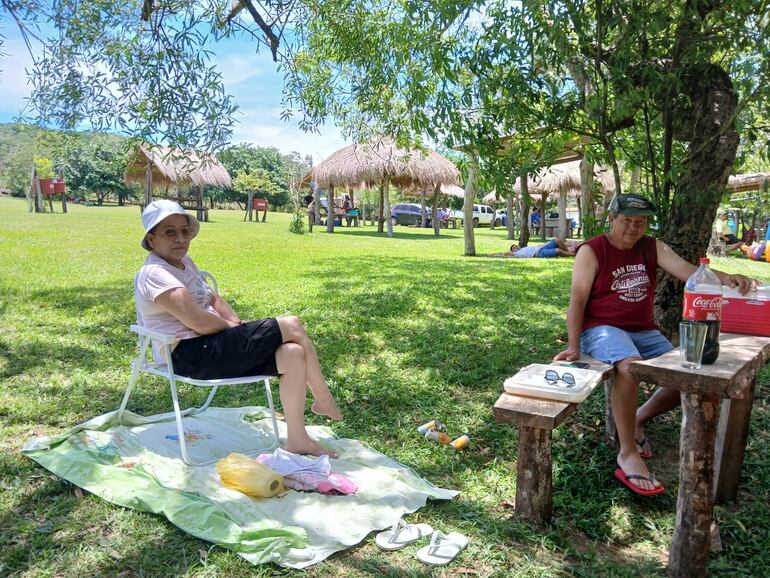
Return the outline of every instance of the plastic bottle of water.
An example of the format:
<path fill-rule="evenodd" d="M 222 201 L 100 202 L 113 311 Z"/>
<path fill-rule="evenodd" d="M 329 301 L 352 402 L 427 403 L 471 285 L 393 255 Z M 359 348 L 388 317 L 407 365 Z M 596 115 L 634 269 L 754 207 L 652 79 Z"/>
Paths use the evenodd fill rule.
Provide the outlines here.
<path fill-rule="evenodd" d="M 703 351 L 702 364 L 713 364 L 719 356 L 719 338 L 721 321 L 722 299 L 722 286 L 718 277 L 709 267 L 709 258 L 702 257 L 698 268 L 686 282 L 684 293 L 683 319 L 707 325 L 706 339 Z"/>

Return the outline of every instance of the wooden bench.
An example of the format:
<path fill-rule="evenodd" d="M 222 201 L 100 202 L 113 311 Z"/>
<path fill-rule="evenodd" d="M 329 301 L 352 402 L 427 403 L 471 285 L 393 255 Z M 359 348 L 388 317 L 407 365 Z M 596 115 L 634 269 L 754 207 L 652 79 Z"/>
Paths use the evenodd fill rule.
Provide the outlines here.
<path fill-rule="evenodd" d="M 493 410 L 496 421 L 517 426 L 519 430 L 515 512 L 523 518 L 536 523 L 548 522 L 552 514 L 552 461 L 551 452 L 552 430 L 566 420 L 577 408 L 578 404 L 574 403 L 503 393 L 496 402 Z M 585 355 L 579 361 L 590 364 L 587 369 L 598 372 L 608 394 L 607 430 L 614 438 L 614 425 L 609 408 L 609 391 L 613 370 L 611 366 Z"/>
<path fill-rule="evenodd" d="M 208 222 L 209 220 L 209 209 L 205 207 L 201 207 L 200 209 L 196 206 L 188 204 L 180 204 L 184 210 L 196 213 L 196 217 L 199 221 Z"/>

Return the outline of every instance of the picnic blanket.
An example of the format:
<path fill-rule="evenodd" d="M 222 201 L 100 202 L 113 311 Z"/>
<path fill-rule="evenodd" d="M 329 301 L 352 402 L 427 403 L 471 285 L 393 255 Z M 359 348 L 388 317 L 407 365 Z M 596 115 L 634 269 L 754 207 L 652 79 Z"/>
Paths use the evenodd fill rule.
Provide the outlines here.
<path fill-rule="evenodd" d="M 331 461 L 333 471 L 349 477 L 360 488 L 355 495 L 335 496 L 293 491 L 268 499 L 255 499 L 222 486 L 214 465 L 203 467 L 188 467 L 180 460 L 176 428 L 172 416 L 143 417 L 126 411 L 123 426 L 117 424 L 115 411 L 91 419 L 57 436 L 34 438 L 22 449 L 23 453 L 57 475 L 110 502 L 143 511 L 161 514 L 185 532 L 234 551 L 253 564 L 272 562 L 285 567 L 303 568 L 319 562 L 330 555 L 360 542 L 373 530 L 390 527 L 400 514 L 413 512 L 426 504 L 427 498 L 452 499 L 458 492 L 437 487 L 422 478 L 409 468 L 353 439 L 336 438 L 328 427 L 307 427 L 310 435 L 340 455 Z M 212 454 L 224 457 L 236 444 L 257 447 L 269 424 L 265 407 L 210 408 L 201 415 L 184 417 L 188 450 L 194 459 L 201 460 Z M 279 422 L 281 437 L 285 440 L 285 423 Z"/>

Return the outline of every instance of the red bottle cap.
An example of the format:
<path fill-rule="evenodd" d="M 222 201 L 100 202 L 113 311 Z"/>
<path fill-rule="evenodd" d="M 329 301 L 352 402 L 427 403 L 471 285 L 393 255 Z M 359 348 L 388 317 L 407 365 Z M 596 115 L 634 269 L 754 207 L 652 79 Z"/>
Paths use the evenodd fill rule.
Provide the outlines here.
<path fill-rule="evenodd" d="M 705 257 L 701 257 L 700 260 L 700 264 L 706 264 L 706 265 L 710 264 L 710 262 L 709 258 Z"/>

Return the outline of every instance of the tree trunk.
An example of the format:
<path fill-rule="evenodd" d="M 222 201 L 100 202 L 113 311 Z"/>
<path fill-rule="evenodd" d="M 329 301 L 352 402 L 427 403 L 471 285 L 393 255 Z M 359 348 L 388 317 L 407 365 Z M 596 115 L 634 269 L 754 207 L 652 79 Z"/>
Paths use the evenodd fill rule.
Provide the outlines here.
<path fill-rule="evenodd" d="M 580 225 L 582 229 L 583 238 L 588 239 L 598 234 L 598 230 L 596 216 L 596 210 L 593 195 L 594 169 L 594 163 L 590 161 L 584 156 L 580 163 L 581 182 L 580 205 L 581 203 L 580 221 Z"/>
<path fill-rule="evenodd" d="M 320 192 L 317 183 L 313 188 L 313 221 L 315 225 L 320 225 Z"/>
<path fill-rule="evenodd" d="M 380 185 L 380 196 L 378 212 L 378 225 L 377 229 L 379 233 L 383 233 L 384 223 L 384 202 L 385 180 Z"/>
<path fill-rule="evenodd" d="M 705 65 L 691 74 L 691 83 L 685 83 L 685 89 L 692 103 L 692 118 L 684 118 L 681 126 L 690 127 L 691 133 L 687 136 L 690 141 L 681 177 L 676 187 L 677 193 L 672 201 L 671 213 L 660 238 L 689 263 L 696 263 L 699 256 L 704 256 L 711 236 L 712 226 L 720 200 L 725 190 L 729 174 L 735 158 L 739 140 L 734 121 L 737 99 L 728 76 L 722 69 L 714 65 Z M 681 316 L 683 283 L 669 275 L 664 273 L 659 280 L 656 295 L 656 316 L 663 333 L 668 336 L 675 334 Z"/>
<path fill-rule="evenodd" d="M 432 223 L 435 237 L 440 235 L 440 228 L 441 224 L 438 218 L 438 209 L 439 197 L 441 190 L 441 185 L 436 183 L 434 190 L 433 198 L 432 219 Z"/>
<path fill-rule="evenodd" d="M 327 195 L 327 233 L 334 233 L 334 222 L 335 218 L 334 203 L 334 187 L 332 184 L 329 188 Z"/>
<path fill-rule="evenodd" d="M 386 221 L 387 235 L 389 237 L 393 237 L 393 225 L 391 217 L 391 210 L 389 196 L 389 180 L 390 179 L 386 178 L 383 184 L 383 208 L 387 222 Z"/>
<path fill-rule="evenodd" d="M 476 184 L 476 178 L 478 167 L 478 158 L 474 153 L 469 159 L 468 176 L 464 193 L 463 221 L 465 252 L 465 256 L 475 256 L 475 240 L 473 224 L 473 208 Z"/>
<path fill-rule="evenodd" d="M 546 210 L 545 210 L 547 199 L 547 195 L 544 191 L 541 196 L 540 203 L 541 224 L 540 227 L 540 237 L 541 241 L 546 241 Z"/>
<path fill-rule="evenodd" d="M 528 188 L 528 174 L 524 174 L 520 176 L 521 199 L 521 215 L 520 219 L 521 229 L 519 245 L 521 247 L 526 247 L 528 244 L 530 236 L 529 228 L 530 222 L 529 210 L 531 205 L 531 199 Z M 543 216 L 541 216 L 541 225 L 542 221 Z"/>
<path fill-rule="evenodd" d="M 515 237 L 515 227 L 514 204 L 513 197 L 514 193 L 512 191 L 508 191 L 505 198 L 506 202 L 506 210 L 507 220 L 506 224 L 507 228 L 507 239 L 512 241 Z M 524 225 L 521 226 L 523 231 Z"/>
<path fill-rule="evenodd" d="M 631 175 L 630 181 L 629 192 L 634 193 L 638 193 L 641 188 L 641 167 L 637 165 L 633 165 Z"/>
<path fill-rule="evenodd" d="M 567 205 L 567 189 L 561 186 L 559 193 L 559 197 L 557 201 L 557 205 L 559 216 L 558 235 L 561 239 L 565 239 L 568 237 L 567 232 L 567 217 L 566 213 Z"/>

